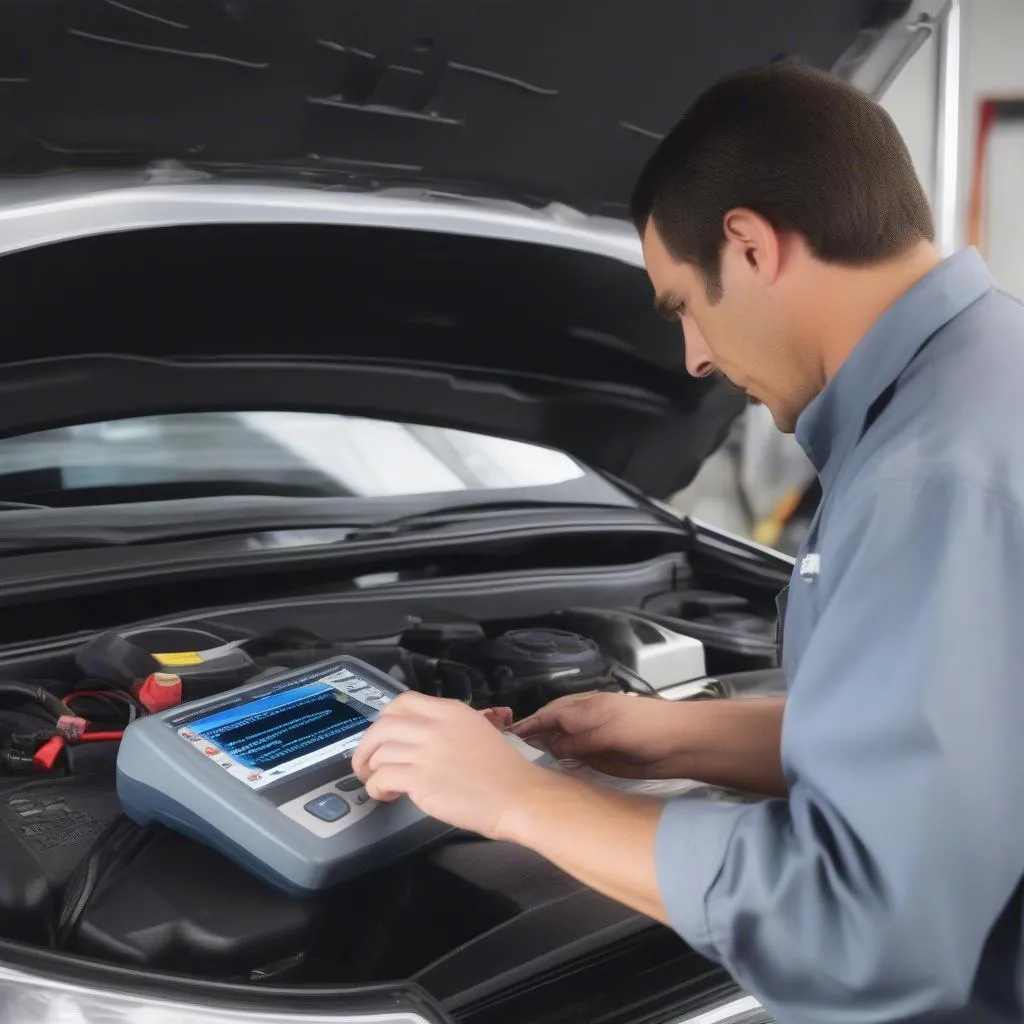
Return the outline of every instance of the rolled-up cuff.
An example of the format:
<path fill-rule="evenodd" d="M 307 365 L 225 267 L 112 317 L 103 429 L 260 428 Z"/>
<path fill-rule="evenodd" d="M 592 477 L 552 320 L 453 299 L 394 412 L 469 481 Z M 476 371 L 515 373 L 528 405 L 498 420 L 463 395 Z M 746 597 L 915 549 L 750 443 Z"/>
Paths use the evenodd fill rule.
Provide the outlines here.
<path fill-rule="evenodd" d="M 655 868 L 660 893 L 671 927 L 695 950 L 710 959 L 718 961 L 717 945 L 708 914 L 708 896 L 722 870 L 729 841 L 741 817 L 752 810 L 751 805 L 714 801 L 695 796 L 684 796 L 668 802 L 662 812 L 655 838 Z"/>

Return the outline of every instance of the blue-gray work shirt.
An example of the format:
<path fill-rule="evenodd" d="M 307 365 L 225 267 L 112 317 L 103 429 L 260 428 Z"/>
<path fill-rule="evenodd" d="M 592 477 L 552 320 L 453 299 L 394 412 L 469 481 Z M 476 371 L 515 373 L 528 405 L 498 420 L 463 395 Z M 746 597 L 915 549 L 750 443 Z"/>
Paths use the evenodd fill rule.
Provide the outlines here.
<path fill-rule="evenodd" d="M 977 1024 L 1024 1019 L 1024 903 L 1024 306 L 996 290 L 981 258 L 970 248 L 944 261 L 884 314 L 801 417 L 795 433 L 818 471 L 824 496 L 797 560 L 788 592 L 783 655 L 789 691 L 782 735 L 782 760 L 791 795 L 748 805 L 679 798 L 664 809 L 655 848 L 659 885 L 672 925 L 696 949 L 723 965 L 786 1024 L 869 1024 L 936 1021 Z"/>

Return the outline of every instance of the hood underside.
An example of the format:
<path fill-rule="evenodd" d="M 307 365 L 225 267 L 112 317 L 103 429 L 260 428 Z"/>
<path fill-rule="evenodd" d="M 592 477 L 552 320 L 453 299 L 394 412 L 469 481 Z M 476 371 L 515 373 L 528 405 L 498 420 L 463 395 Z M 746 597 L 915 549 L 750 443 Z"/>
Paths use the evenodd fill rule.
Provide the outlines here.
<path fill-rule="evenodd" d="M 540 204 L 558 202 L 588 213 L 624 216 L 631 185 L 646 155 L 701 90 L 726 72 L 791 56 L 856 79 L 870 92 L 885 87 L 891 72 L 923 39 L 942 0 L 692 0 L 677 3 L 495 0 L 392 0 L 376 4 L 360 0 L 113 0 L 84 4 L 0 0 L 0 171 L 33 172 L 86 167 L 125 167 L 173 159 L 229 174 L 254 171 L 373 187 L 383 182 L 413 183 Z"/>
<path fill-rule="evenodd" d="M 661 497 L 688 483 L 743 407 L 743 399 L 717 381 L 687 378 L 679 331 L 651 314 L 651 292 L 624 219 L 632 181 L 646 156 L 698 92 L 727 71 L 794 55 L 878 93 L 934 26 L 947 0 L 701 0 L 672 4 L 434 0 L 264 2 L 260 0 L 110 0 L 89 4 L 0 2 L 0 177 L 0 302 L 5 322 L 0 381 L 0 437 L 102 419 L 197 410 L 319 410 L 451 426 L 553 446 Z M 407 204 L 390 222 L 378 211 Z"/>

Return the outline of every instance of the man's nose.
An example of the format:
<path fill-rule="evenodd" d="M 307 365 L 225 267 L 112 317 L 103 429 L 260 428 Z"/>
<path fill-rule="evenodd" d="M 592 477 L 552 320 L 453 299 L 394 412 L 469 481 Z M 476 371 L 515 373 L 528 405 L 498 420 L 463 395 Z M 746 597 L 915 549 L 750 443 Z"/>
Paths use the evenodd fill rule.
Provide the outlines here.
<path fill-rule="evenodd" d="M 711 358 L 711 354 L 699 329 L 691 318 L 686 318 L 683 324 L 685 365 L 689 374 L 694 377 L 706 377 L 714 371 L 714 366 Z"/>

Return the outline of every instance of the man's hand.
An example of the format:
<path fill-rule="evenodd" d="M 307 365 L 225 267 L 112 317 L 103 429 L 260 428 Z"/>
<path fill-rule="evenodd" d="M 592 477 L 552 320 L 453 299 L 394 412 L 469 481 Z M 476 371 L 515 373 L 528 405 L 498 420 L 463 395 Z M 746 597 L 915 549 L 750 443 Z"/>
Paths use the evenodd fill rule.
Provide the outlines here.
<path fill-rule="evenodd" d="M 513 722 L 513 713 L 511 709 L 507 707 L 500 707 L 496 708 L 488 708 L 481 711 L 482 716 L 500 731 L 506 731 Z"/>
<path fill-rule="evenodd" d="M 661 802 L 628 797 L 599 789 L 530 763 L 502 737 L 500 730 L 510 717 L 503 708 L 485 715 L 459 702 L 408 692 L 395 699 L 367 731 L 353 759 L 353 768 L 372 798 L 388 802 L 406 793 L 423 812 L 458 828 L 530 848 L 603 893 L 661 921 L 666 919 L 656 882 L 654 864 L 654 838 L 661 809 Z"/>
<path fill-rule="evenodd" d="M 525 760 L 502 736 L 500 730 L 512 717 L 501 708 L 484 715 L 460 702 L 407 692 L 393 700 L 364 736 L 353 758 L 353 768 L 372 798 L 386 803 L 406 794 L 426 814 L 459 828 L 491 838 L 502 838 L 502 820 L 534 791 L 544 789 L 548 773 Z"/>
<path fill-rule="evenodd" d="M 539 739 L 559 759 L 576 759 L 604 773 L 626 778 L 661 779 L 690 779 L 717 786 L 770 795 L 785 795 L 789 789 L 781 767 L 781 730 L 785 701 L 776 699 L 714 700 L 675 702 L 662 699 L 601 692 L 576 695 L 556 700 L 508 730 L 525 739 Z"/>
<path fill-rule="evenodd" d="M 692 758 L 688 757 L 686 719 L 689 706 L 658 699 L 633 697 L 620 693 L 596 692 L 568 696 L 554 701 L 533 715 L 511 726 L 510 731 L 522 738 L 539 740 L 560 760 L 579 760 L 606 774 L 627 778 L 687 778 Z"/>

